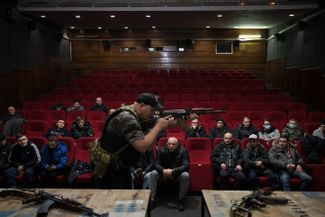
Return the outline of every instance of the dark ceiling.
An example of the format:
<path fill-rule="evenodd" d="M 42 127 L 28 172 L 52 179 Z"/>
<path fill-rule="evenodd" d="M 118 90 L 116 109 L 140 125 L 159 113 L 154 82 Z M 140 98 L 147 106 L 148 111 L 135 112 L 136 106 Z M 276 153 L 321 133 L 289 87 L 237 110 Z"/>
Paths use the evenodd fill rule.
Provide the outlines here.
<path fill-rule="evenodd" d="M 250 1 L 239 0 L 225 1 L 182 0 L 146 1 L 131 1 L 119 0 L 103 1 L 97 0 L 93 1 L 87 0 L 71 1 L 63 0 L 56 1 L 42 0 L 23 0 L 19 2 L 19 10 L 30 17 L 40 20 L 45 20 L 65 28 L 69 28 L 72 26 L 76 29 L 96 29 L 100 27 L 103 29 L 123 29 L 126 25 L 130 29 L 151 29 L 153 25 L 158 29 L 200 29 L 210 26 L 210 28 L 222 29 L 245 28 L 268 29 L 282 23 L 292 23 L 306 16 L 319 8 L 315 1 L 296 1 L 282 0 L 275 1 L 275 5 L 269 4 L 274 0 Z M 110 15 L 115 15 L 115 18 L 110 18 Z M 44 14 L 47 18 L 40 18 Z M 80 18 L 75 18 L 76 15 L 80 15 Z M 150 14 L 150 18 L 145 17 Z"/>

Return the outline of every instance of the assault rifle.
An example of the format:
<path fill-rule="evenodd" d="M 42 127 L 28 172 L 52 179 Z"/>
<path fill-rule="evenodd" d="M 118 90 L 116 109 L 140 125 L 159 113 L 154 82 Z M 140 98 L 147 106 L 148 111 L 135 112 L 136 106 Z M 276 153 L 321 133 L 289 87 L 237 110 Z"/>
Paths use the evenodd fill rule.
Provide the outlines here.
<path fill-rule="evenodd" d="M 143 126 L 150 128 L 152 128 L 156 122 L 159 118 L 167 116 L 171 116 L 176 119 L 180 119 L 178 118 L 184 119 L 186 120 L 190 114 L 194 113 L 198 115 L 213 113 L 223 113 L 227 111 L 225 110 L 216 110 L 212 108 L 185 108 L 183 109 L 175 109 L 163 110 L 159 117 L 155 117 L 151 119 L 142 121 L 141 124 Z"/>
<path fill-rule="evenodd" d="M 22 189 L 14 188 L 0 191 L 0 197 L 13 196 L 21 197 L 26 198 L 21 202 L 24 204 L 35 202 L 36 203 L 41 203 L 41 205 L 37 211 L 37 216 L 47 216 L 50 208 L 55 205 L 57 205 L 74 211 L 81 212 L 89 216 L 94 217 L 109 217 L 109 212 L 101 214 L 95 213 L 92 208 L 87 207 L 84 205 L 74 200 L 68 198 L 64 198 L 63 196 L 52 194 L 42 190 L 36 189 Z"/>
<path fill-rule="evenodd" d="M 230 209 L 230 217 L 252 217 L 252 212 L 250 211 L 254 208 L 262 208 L 266 206 L 268 204 L 286 204 L 288 203 L 288 199 L 283 197 L 277 197 L 271 196 L 272 192 L 270 188 L 266 187 L 255 191 L 241 198 L 240 200 L 234 201 Z"/>

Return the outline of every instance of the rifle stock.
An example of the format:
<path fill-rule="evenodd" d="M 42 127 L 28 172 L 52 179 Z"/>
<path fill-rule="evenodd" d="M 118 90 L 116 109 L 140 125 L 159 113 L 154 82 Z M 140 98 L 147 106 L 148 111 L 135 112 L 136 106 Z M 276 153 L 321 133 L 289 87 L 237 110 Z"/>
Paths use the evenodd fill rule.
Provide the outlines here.
<path fill-rule="evenodd" d="M 70 209 L 74 211 L 81 212 L 89 216 L 98 217 L 108 217 L 110 213 L 97 214 L 99 213 L 94 212 L 92 208 L 87 207 L 77 201 L 68 198 L 64 198 L 63 196 L 52 194 L 41 190 L 35 189 L 34 190 L 30 189 L 20 189 L 16 189 L 2 190 L 0 193 L 0 197 L 13 196 L 23 197 L 27 198 L 23 200 L 23 204 L 34 202 L 41 204 L 37 212 L 37 216 L 47 216 L 50 208 L 54 206 L 54 205 L 58 205 L 65 208 Z"/>

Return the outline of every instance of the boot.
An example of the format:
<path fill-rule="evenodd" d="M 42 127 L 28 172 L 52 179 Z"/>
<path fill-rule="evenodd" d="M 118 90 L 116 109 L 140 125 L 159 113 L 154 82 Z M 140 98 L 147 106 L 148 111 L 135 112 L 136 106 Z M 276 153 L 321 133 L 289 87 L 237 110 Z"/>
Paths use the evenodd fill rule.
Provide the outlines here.
<path fill-rule="evenodd" d="M 184 211 L 185 209 L 184 203 L 184 199 L 178 199 L 178 210 L 180 211 Z"/>

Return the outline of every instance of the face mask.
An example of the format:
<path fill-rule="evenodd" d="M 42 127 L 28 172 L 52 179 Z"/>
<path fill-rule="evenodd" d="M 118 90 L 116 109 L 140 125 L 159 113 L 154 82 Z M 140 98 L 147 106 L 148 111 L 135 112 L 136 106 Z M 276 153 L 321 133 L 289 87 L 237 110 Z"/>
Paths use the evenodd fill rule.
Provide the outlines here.
<path fill-rule="evenodd" d="M 290 123 L 288 124 L 289 128 L 295 128 L 296 126 L 296 124 L 292 123 Z"/>
<path fill-rule="evenodd" d="M 265 126 L 264 124 L 264 129 L 267 130 L 271 129 L 271 125 L 270 124 L 266 124 Z"/>

